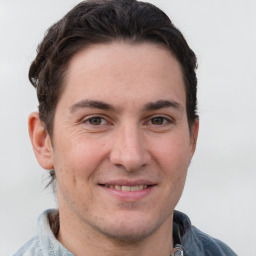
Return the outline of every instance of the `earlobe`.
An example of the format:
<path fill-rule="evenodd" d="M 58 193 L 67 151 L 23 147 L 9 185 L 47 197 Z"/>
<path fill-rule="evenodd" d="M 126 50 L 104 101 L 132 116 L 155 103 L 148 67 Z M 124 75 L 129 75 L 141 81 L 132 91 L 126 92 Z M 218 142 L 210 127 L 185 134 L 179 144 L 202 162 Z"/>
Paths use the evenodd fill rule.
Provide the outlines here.
<path fill-rule="evenodd" d="M 34 152 L 39 163 L 44 169 L 48 169 L 49 170 L 54 168 L 53 164 L 52 155 L 52 148 L 51 141 L 50 137 L 48 133 L 45 129 L 42 122 L 39 117 L 39 113 L 37 112 L 33 112 L 35 113 L 30 114 L 28 121 L 29 134 L 30 138 L 33 148 Z"/>

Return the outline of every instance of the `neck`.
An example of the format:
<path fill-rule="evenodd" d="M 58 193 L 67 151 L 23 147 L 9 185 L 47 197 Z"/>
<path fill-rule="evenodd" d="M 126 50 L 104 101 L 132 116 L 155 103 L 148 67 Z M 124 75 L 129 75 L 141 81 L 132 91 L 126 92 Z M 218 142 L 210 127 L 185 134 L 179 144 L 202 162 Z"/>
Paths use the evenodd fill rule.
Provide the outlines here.
<path fill-rule="evenodd" d="M 57 238 L 70 252 L 77 256 L 89 255 L 100 256 L 104 255 L 105 256 L 133 256 L 142 255 L 153 256 L 157 255 L 162 256 L 169 256 L 173 247 L 172 232 L 172 221 L 173 216 L 170 216 L 168 220 L 160 226 L 160 228 L 146 238 L 136 241 L 119 240 L 107 237 L 85 223 L 71 222 L 70 217 L 73 221 L 77 216 L 67 216 L 65 212 L 60 211 L 60 226 Z"/>

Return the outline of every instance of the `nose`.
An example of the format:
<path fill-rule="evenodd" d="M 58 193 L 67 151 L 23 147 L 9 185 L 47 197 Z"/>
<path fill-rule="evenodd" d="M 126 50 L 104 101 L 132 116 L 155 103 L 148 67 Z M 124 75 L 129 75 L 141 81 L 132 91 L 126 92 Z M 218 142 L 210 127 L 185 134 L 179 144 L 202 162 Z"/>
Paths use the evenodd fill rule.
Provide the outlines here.
<path fill-rule="evenodd" d="M 146 147 L 146 143 L 142 135 L 142 131 L 141 131 L 135 126 L 128 126 L 121 127 L 115 134 L 110 155 L 110 161 L 115 165 L 124 169 L 128 171 L 135 171 L 149 164 L 151 159 L 150 153 Z"/>

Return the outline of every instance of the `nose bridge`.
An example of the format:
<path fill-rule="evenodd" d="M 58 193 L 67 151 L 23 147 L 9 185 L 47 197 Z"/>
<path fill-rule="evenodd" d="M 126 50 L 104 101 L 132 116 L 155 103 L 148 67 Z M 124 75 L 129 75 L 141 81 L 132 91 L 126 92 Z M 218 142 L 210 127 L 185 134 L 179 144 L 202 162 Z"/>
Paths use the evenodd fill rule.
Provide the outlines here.
<path fill-rule="evenodd" d="M 146 149 L 145 144 L 143 137 L 142 131 L 140 130 L 139 126 L 134 123 L 126 123 L 119 127 L 115 135 L 112 149 L 110 157 L 113 164 L 124 167 L 126 170 L 131 171 L 136 170 L 145 165 L 149 162 L 150 158 L 149 154 Z"/>

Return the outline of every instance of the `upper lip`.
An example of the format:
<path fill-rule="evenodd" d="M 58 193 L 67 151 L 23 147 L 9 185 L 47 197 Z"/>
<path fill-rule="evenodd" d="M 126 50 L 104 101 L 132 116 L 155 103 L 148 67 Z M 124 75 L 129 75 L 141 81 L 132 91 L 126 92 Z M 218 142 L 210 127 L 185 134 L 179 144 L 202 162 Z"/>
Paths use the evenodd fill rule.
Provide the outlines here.
<path fill-rule="evenodd" d="M 131 180 L 127 180 L 121 179 L 119 180 L 112 180 L 104 182 L 101 182 L 98 184 L 103 185 L 115 185 L 126 186 L 130 186 L 147 185 L 156 185 L 156 183 L 145 179 Z"/>

